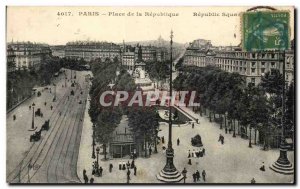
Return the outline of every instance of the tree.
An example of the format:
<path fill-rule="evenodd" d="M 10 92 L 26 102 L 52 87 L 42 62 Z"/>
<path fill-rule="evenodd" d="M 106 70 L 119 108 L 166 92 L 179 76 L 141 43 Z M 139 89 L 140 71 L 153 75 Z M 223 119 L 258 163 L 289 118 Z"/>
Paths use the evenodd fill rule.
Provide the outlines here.
<path fill-rule="evenodd" d="M 159 125 L 157 113 L 154 109 L 150 108 L 144 108 L 146 107 L 142 108 L 130 109 L 128 115 L 129 126 L 137 138 L 143 138 L 144 140 L 145 154 L 145 158 L 147 155 L 147 142 L 155 142 L 157 136 L 156 135 L 156 129 L 157 131 Z"/>
<path fill-rule="evenodd" d="M 295 98 L 294 93 L 295 95 L 294 88 L 294 82 L 292 82 L 289 87 L 287 93 L 286 104 L 285 119 L 284 117 L 285 125 L 286 135 L 292 138 L 293 138 L 294 134 L 295 120 Z"/>

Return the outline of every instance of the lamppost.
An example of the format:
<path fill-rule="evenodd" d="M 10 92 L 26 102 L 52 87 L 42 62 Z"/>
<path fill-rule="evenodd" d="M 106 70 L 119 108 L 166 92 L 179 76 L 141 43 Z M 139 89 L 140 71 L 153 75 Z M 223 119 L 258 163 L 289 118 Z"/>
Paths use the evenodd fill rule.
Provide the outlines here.
<path fill-rule="evenodd" d="M 158 153 L 157 148 L 157 139 L 158 129 L 155 129 L 155 135 L 154 139 L 155 137 L 154 142 L 155 146 L 154 147 L 154 153 Z"/>
<path fill-rule="evenodd" d="M 169 104 L 169 129 L 168 134 L 169 132 L 168 141 L 168 147 L 166 150 L 166 164 L 164 168 L 157 174 L 157 179 L 164 182 L 178 182 L 182 180 L 183 178 L 183 176 L 177 170 L 173 163 L 174 153 L 174 151 L 172 147 L 172 110 L 171 104 Z M 173 59 L 172 54 L 173 47 L 172 49 L 173 41 L 173 32 L 171 29 L 170 42 L 170 71 L 169 69 L 170 78 L 169 83 L 170 81 L 170 102 L 172 98 L 172 63 Z"/>
<path fill-rule="evenodd" d="M 250 131 L 249 138 L 249 148 L 252 148 L 251 137 L 252 126 L 250 125 L 249 131 L 250 129 L 249 133 Z"/>
<path fill-rule="evenodd" d="M 236 137 L 236 130 L 235 123 L 236 125 L 235 120 L 234 118 L 233 121 L 234 122 L 233 125 L 233 137 Z"/>
<path fill-rule="evenodd" d="M 95 174 L 94 175 L 98 177 L 100 176 L 99 167 L 99 156 L 100 148 L 98 147 L 96 148 L 97 156 L 96 163 L 94 165 Z"/>
<path fill-rule="evenodd" d="M 227 124 L 227 119 L 226 119 L 228 114 L 227 110 L 224 115 L 224 119 L 225 133 L 227 134 L 228 129 Z"/>
<path fill-rule="evenodd" d="M 31 129 L 34 130 L 34 109 L 35 105 L 33 101 L 32 108 L 33 108 L 32 119 L 32 125 Z"/>
<path fill-rule="evenodd" d="M 99 145 L 96 149 L 97 157 L 97 162 L 96 160 L 97 164 L 97 168 L 99 165 L 99 154 L 100 150 Z"/>
<path fill-rule="evenodd" d="M 95 144 L 96 146 L 95 141 L 95 126 L 93 123 L 93 132 L 92 139 L 93 137 L 92 146 L 92 158 L 95 159 L 96 158 L 95 153 Z"/>
<path fill-rule="evenodd" d="M 278 173 L 287 175 L 294 174 L 294 170 L 293 166 L 290 162 L 287 157 L 287 150 L 288 150 L 285 137 L 285 129 L 284 125 L 285 121 L 285 98 L 286 100 L 285 87 L 286 83 L 285 82 L 286 75 L 285 74 L 285 51 L 283 51 L 283 53 L 278 52 L 279 60 L 280 61 L 282 61 L 283 66 L 282 67 L 283 82 L 282 85 L 282 108 L 281 127 L 281 134 L 280 149 L 280 153 L 279 157 L 276 162 L 273 163 L 269 168 Z M 281 57 L 283 60 L 280 60 Z M 282 57 L 281 56 L 281 55 L 282 53 Z"/>
<path fill-rule="evenodd" d="M 54 89 L 54 97 L 53 101 L 56 101 L 56 85 L 57 84 L 53 83 Z"/>

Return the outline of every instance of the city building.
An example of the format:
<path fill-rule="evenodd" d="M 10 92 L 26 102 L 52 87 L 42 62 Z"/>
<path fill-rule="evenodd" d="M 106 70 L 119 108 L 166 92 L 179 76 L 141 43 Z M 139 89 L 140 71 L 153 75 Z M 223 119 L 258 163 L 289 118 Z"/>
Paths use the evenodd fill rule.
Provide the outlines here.
<path fill-rule="evenodd" d="M 74 42 L 69 42 L 66 44 L 65 51 L 65 56 L 66 58 L 77 59 L 83 59 L 86 61 L 91 61 L 96 59 L 99 58 L 102 60 L 108 59 L 113 60 L 116 58 L 119 60 L 121 59 L 121 50 L 120 46 L 113 43 L 103 42 L 97 42 L 81 41 L 78 41 Z"/>
<path fill-rule="evenodd" d="M 13 49 L 9 44 L 7 47 L 6 55 L 7 57 L 7 72 L 11 72 L 15 71 L 16 66 L 15 64 L 15 60 L 16 56 Z"/>
<path fill-rule="evenodd" d="M 154 46 L 140 46 L 142 45 L 135 47 L 135 51 L 136 59 L 139 59 L 139 56 L 141 56 L 141 59 L 146 62 L 150 61 L 154 61 L 158 60 L 156 58 L 156 50 Z"/>
<path fill-rule="evenodd" d="M 52 52 L 52 56 L 58 57 L 60 58 L 64 58 L 65 56 L 65 46 L 63 45 L 58 45 L 56 46 L 51 46 L 50 48 Z"/>
<path fill-rule="evenodd" d="M 39 68 L 43 61 L 47 56 L 51 56 L 51 50 L 49 46 L 45 44 L 41 44 L 28 42 L 15 42 L 17 43 L 12 42 L 7 45 L 10 46 L 14 52 L 15 56 L 15 65 L 17 69 L 28 69 L 30 68 L 39 69 Z"/>
<path fill-rule="evenodd" d="M 135 53 L 133 52 L 124 52 L 122 56 L 122 65 L 126 67 L 126 69 L 131 70 L 135 69 L 134 68 L 135 62 Z"/>
<path fill-rule="evenodd" d="M 200 46 L 190 45 L 186 50 L 184 57 L 184 65 L 190 65 L 194 66 L 203 67 L 210 65 L 215 66 L 225 71 L 230 72 L 236 72 L 240 74 L 245 76 L 247 83 L 253 83 L 256 85 L 261 82 L 261 78 L 265 73 L 269 72 L 273 69 L 278 69 L 282 73 L 283 69 L 282 58 L 283 52 L 273 51 L 268 51 L 252 52 L 242 51 L 240 47 L 221 47 L 217 48 L 209 47 L 208 51 L 206 46 Z M 294 50 L 285 51 L 285 62 L 286 80 L 288 84 L 293 80 L 294 76 Z"/>

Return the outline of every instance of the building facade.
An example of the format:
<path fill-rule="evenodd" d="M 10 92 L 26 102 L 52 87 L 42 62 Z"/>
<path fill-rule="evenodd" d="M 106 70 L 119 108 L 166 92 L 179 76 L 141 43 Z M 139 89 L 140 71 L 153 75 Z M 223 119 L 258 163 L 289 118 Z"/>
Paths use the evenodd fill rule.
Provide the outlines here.
<path fill-rule="evenodd" d="M 9 43 L 8 46 L 10 46 L 14 52 L 15 58 L 15 63 L 16 69 L 28 69 L 30 68 L 39 69 L 39 68 L 43 61 L 47 56 L 51 56 L 51 50 L 49 46 L 45 44 L 40 44 L 28 42 L 19 42 L 15 43 Z"/>
<path fill-rule="evenodd" d="M 120 46 L 113 43 L 103 42 L 94 42 L 79 41 L 75 42 L 69 42 L 66 44 L 65 51 L 65 56 L 66 58 L 77 59 L 83 59 L 86 61 L 91 61 L 99 58 L 102 60 L 108 59 L 113 60 L 116 58 L 119 60 L 121 59 L 121 50 Z"/>
<path fill-rule="evenodd" d="M 122 56 L 122 65 L 126 67 L 126 69 L 131 70 L 135 69 L 134 68 L 135 62 L 135 53 L 133 52 L 124 52 Z"/>
<path fill-rule="evenodd" d="M 16 56 L 12 47 L 10 45 L 8 46 L 7 47 L 6 55 L 7 59 L 7 72 L 11 72 L 15 71 L 16 66 L 15 64 L 15 60 Z"/>
<path fill-rule="evenodd" d="M 65 56 L 65 46 L 63 45 L 58 45 L 56 46 L 52 46 L 50 47 L 52 52 L 52 56 L 58 57 L 60 58 L 64 58 Z"/>
<path fill-rule="evenodd" d="M 269 72 L 273 69 L 278 69 L 282 74 L 283 68 L 283 52 L 273 51 L 251 52 L 242 51 L 239 47 L 221 48 L 217 48 L 210 50 L 204 50 L 197 48 L 193 47 L 189 47 L 186 51 L 184 58 L 184 65 L 191 65 L 200 67 L 204 67 L 210 65 L 215 66 L 225 71 L 230 72 L 235 72 L 245 76 L 247 83 L 253 83 L 256 85 L 261 82 L 261 78 L 265 73 Z M 285 52 L 285 79 L 289 84 L 294 78 L 294 50 L 289 50 Z"/>

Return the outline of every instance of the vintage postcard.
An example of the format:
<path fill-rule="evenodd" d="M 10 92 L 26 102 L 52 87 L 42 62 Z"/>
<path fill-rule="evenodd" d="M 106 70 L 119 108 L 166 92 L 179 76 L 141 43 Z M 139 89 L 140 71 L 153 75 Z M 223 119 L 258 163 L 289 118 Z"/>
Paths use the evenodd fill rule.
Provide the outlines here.
<path fill-rule="evenodd" d="M 295 44 L 295 11 L 293 6 L 277 7 L 267 6 L 245 7 L 52 7 L 6 6 L 6 50 L 7 60 L 6 117 L 7 121 L 6 182 L 12 184 L 183 184 L 295 184 L 296 149 L 295 144 Z"/>

